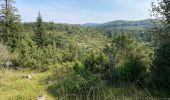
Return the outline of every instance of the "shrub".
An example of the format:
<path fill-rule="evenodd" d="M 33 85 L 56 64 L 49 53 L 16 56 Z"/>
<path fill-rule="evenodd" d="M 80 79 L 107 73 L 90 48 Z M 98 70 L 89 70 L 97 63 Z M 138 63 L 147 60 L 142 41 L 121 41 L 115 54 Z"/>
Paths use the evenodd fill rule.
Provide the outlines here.
<path fill-rule="evenodd" d="M 123 66 L 119 68 L 119 71 L 123 79 L 123 81 L 134 82 L 140 81 L 140 82 L 144 81 L 146 74 L 146 68 L 142 62 L 141 62 L 139 58 L 132 58 L 134 57 L 130 58 L 125 62 Z"/>
<path fill-rule="evenodd" d="M 170 42 L 168 42 L 163 44 L 156 50 L 155 54 L 155 58 L 153 62 L 152 73 L 152 78 L 154 82 L 158 85 L 158 84 L 166 88 L 170 88 L 169 83 L 170 85 Z"/>
<path fill-rule="evenodd" d="M 20 43 L 19 47 L 12 52 L 11 58 L 12 64 L 13 62 L 13 67 L 17 67 L 24 68 L 22 67 L 26 68 L 30 68 L 32 69 L 38 66 L 40 66 L 40 64 L 37 60 L 37 55 L 41 53 L 40 50 L 38 54 L 37 52 L 38 50 L 34 42 L 28 39 L 29 40 L 22 40 Z"/>
<path fill-rule="evenodd" d="M 112 69 L 108 70 L 108 72 L 104 75 L 104 79 L 111 85 L 117 86 L 121 86 L 122 82 L 122 77 L 120 73 L 117 69 L 111 70 Z"/>
<path fill-rule="evenodd" d="M 76 65 L 77 67 L 71 68 L 64 67 L 60 69 L 62 69 L 67 70 L 67 74 L 66 71 L 64 77 L 62 76 L 61 80 L 57 80 L 59 81 L 57 83 L 50 86 L 49 86 L 48 90 L 53 94 L 58 97 L 67 96 L 70 98 L 75 99 L 77 95 L 78 96 L 85 96 L 84 98 L 93 96 L 98 93 L 102 89 L 104 85 L 104 81 L 101 80 L 100 75 L 95 75 L 86 70 L 80 66 L 78 67 L 78 62 Z M 60 71 L 59 73 L 60 73 L 64 74 L 64 73 Z"/>
<path fill-rule="evenodd" d="M 12 55 L 11 60 L 13 63 L 13 67 L 28 68 L 32 69 L 36 69 L 45 70 L 50 69 L 49 67 L 53 65 L 56 65 L 60 60 L 61 62 L 62 56 L 61 58 L 60 50 L 58 50 L 55 46 L 51 45 L 46 46 L 41 48 L 38 48 L 32 40 L 22 40 L 20 44 L 20 47 L 19 47 L 12 52 Z"/>
<path fill-rule="evenodd" d="M 104 73 L 108 70 L 109 66 L 109 61 L 108 57 L 106 57 L 104 53 L 100 52 L 99 53 L 97 52 L 90 52 L 85 58 L 85 60 L 83 62 L 85 69 L 95 74 L 96 73 Z"/>

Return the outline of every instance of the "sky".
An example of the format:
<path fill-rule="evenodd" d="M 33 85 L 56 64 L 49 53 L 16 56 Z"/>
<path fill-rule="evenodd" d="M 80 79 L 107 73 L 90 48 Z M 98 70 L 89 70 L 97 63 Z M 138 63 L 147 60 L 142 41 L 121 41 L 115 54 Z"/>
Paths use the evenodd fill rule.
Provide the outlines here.
<path fill-rule="evenodd" d="M 103 23 L 116 20 L 141 20 L 145 19 L 150 18 L 149 11 L 151 7 L 151 2 L 156 1 L 157 0 L 14 0 L 16 1 L 15 5 L 18 9 L 21 16 L 23 22 L 33 22 L 35 21 L 39 11 L 41 12 L 42 17 L 44 21 L 53 21 L 57 23 L 67 23 L 74 24 L 93 23 Z"/>

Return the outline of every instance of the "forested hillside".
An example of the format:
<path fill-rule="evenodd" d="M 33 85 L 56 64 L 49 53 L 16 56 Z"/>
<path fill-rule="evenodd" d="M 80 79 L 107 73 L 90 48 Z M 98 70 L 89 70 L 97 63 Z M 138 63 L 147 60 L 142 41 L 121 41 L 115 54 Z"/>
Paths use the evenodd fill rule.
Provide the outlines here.
<path fill-rule="evenodd" d="M 92 23 L 83 25 L 73 24 L 65 24 L 52 22 L 45 22 L 40 11 L 37 14 L 36 22 L 27 22 L 23 23 L 21 17 L 18 13 L 18 11 L 14 4 L 13 0 L 2 0 L 1 2 L 0 15 L 0 100 L 33 100 L 39 97 L 43 97 L 49 100 L 126 100 L 145 100 L 152 99 L 154 100 L 164 98 L 170 98 L 170 41 L 169 43 L 170 37 L 170 18 L 169 20 L 170 3 L 163 0 L 157 4 L 153 5 L 152 9 L 153 15 L 160 14 L 164 17 L 154 20 L 149 19 L 140 21 L 126 21 L 120 20 L 97 25 Z"/>
<path fill-rule="evenodd" d="M 163 25 L 160 20 L 154 19 L 146 19 L 144 20 L 134 21 L 118 20 L 105 23 L 101 24 L 93 23 L 88 23 L 81 25 L 84 26 L 98 29 L 99 30 L 106 31 L 103 33 L 109 37 L 112 37 L 112 35 L 116 34 L 116 33 L 125 31 L 131 34 L 140 41 L 149 42 L 154 42 L 152 41 L 153 37 L 153 33 L 154 34 L 152 31 L 156 28 L 161 27 L 163 27 Z"/>
<path fill-rule="evenodd" d="M 161 23 L 159 20 L 147 19 L 145 20 L 135 21 L 131 21 L 119 20 L 106 23 L 98 25 L 97 27 L 101 28 L 114 29 L 119 29 L 134 30 L 144 30 L 152 28 L 157 27 L 162 24 Z"/>

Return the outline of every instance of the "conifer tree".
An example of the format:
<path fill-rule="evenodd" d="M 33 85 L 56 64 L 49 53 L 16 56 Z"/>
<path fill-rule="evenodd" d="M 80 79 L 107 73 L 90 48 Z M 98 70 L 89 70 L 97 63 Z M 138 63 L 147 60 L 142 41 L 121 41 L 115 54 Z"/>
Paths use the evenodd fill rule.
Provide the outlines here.
<path fill-rule="evenodd" d="M 38 16 L 36 22 L 36 27 L 35 34 L 35 38 L 36 44 L 39 46 L 37 47 L 42 47 L 44 44 L 44 39 L 45 29 L 43 25 L 43 22 L 42 17 L 40 12 L 39 11 Z"/>
<path fill-rule="evenodd" d="M 20 15 L 17 14 L 18 12 L 17 8 L 16 8 L 11 4 L 16 3 L 12 0 L 2 0 L 1 2 L 0 17 L 0 25 L 1 23 L 0 27 L 1 26 L 0 30 L 1 40 L 6 44 L 12 47 L 12 48 L 16 47 L 18 39 L 19 39 L 20 35 L 21 28 L 19 24 L 20 22 Z"/>

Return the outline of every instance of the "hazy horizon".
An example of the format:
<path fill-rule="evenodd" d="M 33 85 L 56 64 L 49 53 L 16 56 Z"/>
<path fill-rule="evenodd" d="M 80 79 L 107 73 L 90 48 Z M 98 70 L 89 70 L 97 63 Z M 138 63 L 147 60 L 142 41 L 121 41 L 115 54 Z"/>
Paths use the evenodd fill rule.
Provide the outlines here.
<path fill-rule="evenodd" d="M 52 0 L 41 0 L 41 2 L 34 0 L 16 0 L 16 4 L 15 4 L 18 9 L 22 19 L 22 22 L 35 22 L 38 12 L 40 11 L 44 21 L 53 21 L 56 23 L 80 24 L 89 23 L 105 23 L 110 21 L 119 20 L 127 20 L 129 21 L 142 20 L 150 18 L 149 14 L 149 10 L 151 7 L 151 2 L 156 1 L 157 0 L 125 0 L 127 1 L 119 0 L 104 0 L 106 1 L 100 0 L 60 0 L 56 1 Z"/>

